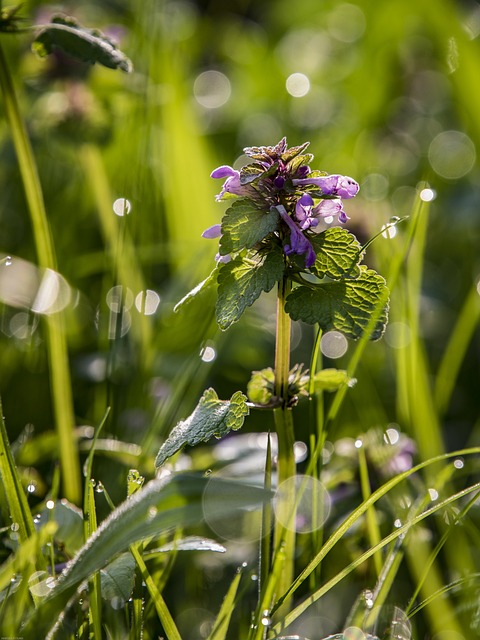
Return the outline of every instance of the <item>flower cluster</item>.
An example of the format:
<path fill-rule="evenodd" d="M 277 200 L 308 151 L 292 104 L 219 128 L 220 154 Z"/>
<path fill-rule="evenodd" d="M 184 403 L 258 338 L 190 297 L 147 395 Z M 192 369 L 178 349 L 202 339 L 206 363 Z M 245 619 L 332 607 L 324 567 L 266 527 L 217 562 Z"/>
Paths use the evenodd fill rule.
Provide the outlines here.
<path fill-rule="evenodd" d="M 278 213 L 278 225 L 271 237 L 281 244 L 286 255 L 296 254 L 305 256 L 305 265 L 308 269 L 315 263 L 316 255 L 311 239 L 321 218 L 330 224 L 336 218 L 340 223 L 344 223 L 349 219 L 343 208 L 342 200 L 352 198 L 356 195 L 359 189 L 358 183 L 351 178 L 337 174 L 329 175 L 320 171 L 311 170 L 310 165 L 314 156 L 304 152 L 309 143 L 296 147 L 288 148 L 285 137 L 274 147 L 250 147 L 243 150 L 252 161 L 238 171 L 230 166 L 220 166 L 212 172 L 211 177 L 224 180 L 223 186 L 216 200 L 223 200 L 234 196 L 250 200 L 256 208 L 268 213 L 275 209 Z M 222 233 L 221 225 L 217 224 L 205 231 L 202 235 L 206 238 L 219 238 Z M 229 260 L 229 256 L 221 256 L 217 254 L 217 259 L 224 262 Z"/>

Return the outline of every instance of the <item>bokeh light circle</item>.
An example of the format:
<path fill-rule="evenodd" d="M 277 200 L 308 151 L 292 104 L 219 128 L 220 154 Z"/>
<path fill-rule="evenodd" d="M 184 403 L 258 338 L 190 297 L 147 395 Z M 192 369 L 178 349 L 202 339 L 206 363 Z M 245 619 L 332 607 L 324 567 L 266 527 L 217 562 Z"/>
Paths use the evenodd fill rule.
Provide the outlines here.
<path fill-rule="evenodd" d="M 276 518 L 285 528 L 302 533 L 309 533 L 323 526 L 329 516 L 331 508 L 331 499 L 328 492 L 320 481 L 310 476 L 297 475 L 282 482 L 277 489 L 273 505 Z M 292 504 L 296 504 L 295 518 L 292 515 Z"/>
<path fill-rule="evenodd" d="M 347 340 L 343 334 L 337 331 L 329 331 L 322 336 L 320 347 L 323 354 L 324 355 L 329 358 L 334 359 L 342 357 L 348 349 L 348 344 Z"/>
<path fill-rule="evenodd" d="M 286 88 L 288 93 L 293 97 L 299 98 L 305 96 L 310 90 L 310 80 L 305 74 L 301 73 L 293 73 L 286 79 Z"/>
<path fill-rule="evenodd" d="M 227 76 L 219 71 L 213 70 L 208 70 L 199 74 L 195 80 L 194 85 L 194 95 L 197 102 L 202 106 L 208 109 L 215 109 L 224 105 L 229 99 L 231 95 L 231 85 Z"/>
<path fill-rule="evenodd" d="M 465 133 L 458 131 L 451 130 L 441 132 L 434 138 L 429 147 L 428 156 L 431 165 L 434 171 L 443 178 L 452 179 L 458 179 L 470 172 L 474 165 L 476 158 L 476 149 L 471 139 Z"/>

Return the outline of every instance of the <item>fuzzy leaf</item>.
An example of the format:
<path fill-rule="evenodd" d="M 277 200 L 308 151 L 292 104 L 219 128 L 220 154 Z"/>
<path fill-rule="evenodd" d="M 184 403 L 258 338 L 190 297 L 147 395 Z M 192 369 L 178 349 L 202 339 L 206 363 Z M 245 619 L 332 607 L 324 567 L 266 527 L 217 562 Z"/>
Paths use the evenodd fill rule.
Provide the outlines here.
<path fill-rule="evenodd" d="M 267 213 L 259 209 L 249 200 L 244 199 L 235 202 L 226 212 L 222 221 L 222 235 L 220 241 L 220 254 L 225 255 L 245 249 L 250 249 L 267 235 L 276 229 L 278 224 L 279 215 L 277 210 L 273 208 Z"/>
<path fill-rule="evenodd" d="M 230 325 L 239 320 L 245 309 L 253 304 L 263 291 L 268 292 L 282 278 L 284 271 L 284 262 L 283 253 L 279 250 L 273 250 L 261 261 L 253 263 L 239 257 L 222 266 L 218 278 L 219 287 L 216 308 L 217 323 L 222 330 L 226 330 Z"/>
<path fill-rule="evenodd" d="M 311 268 L 312 272 L 320 278 L 327 276 L 334 279 L 337 279 L 346 277 L 355 278 L 360 275 L 360 269 L 358 265 L 362 257 L 361 252 L 361 246 L 356 237 L 345 229 L 338 227 L 331 227 L 323 232 L 310 238 L 312 244 L 317 256 L 315 263 Z"/>
<path fill-rule="evenodd" d="M 32 47 L 40 57 L 44 57 L 52 53 L 58 48 L 75 58 L 90 64 L 98 63 L 112 69 L 120 69 L 126 72 L 132 72 L 132 64 L 122 51 L 116 48 L 114 43 L 98 30 L 83 28 L 74 18 L 63 16 L 54 16 L 51 23 L 42 28 L 33 42 Z"/>
<path fill-rule="evenodd" d="M 260 371 L 254 371 L 247 386 L 247 394 L 250 401 L 256 404 L 264 405 L 268 404 L 272 397 L 275 377 L 275 374 L 272 368 L 267 368 Z"/>
<path fill-rule="evenodd" d="M 305 286 L 298 287 L 289 295 L 286 301 L 285 309 L 294 320 L 301 320 L 310 324 L 318 323 L 323 331 L 338 330 L 350 338 L 355 339 L 360 338 L 367 327 L 371 317 L 379 304 L 384 306 L 370 336 L 372 340 L 379 339 L 383 333 L 387 319 L 388 306 L 387 301 L 388 291 L 384 278 L 374 271 L 362 266 L 360 275 L 358 279 L 324 283 L 312 288 Z"/>
<path fill-rule="evenodd" d="M 193 446 L 201 442 L 206 442 L 214 436 L 220 438 L 226 435 L 232 430 L 238 430 L 243 424 L 244 418 L 249 412 L 246 402 L 247 398 L 239 391 L 234 393 L 229 401 L 219 400 L 215 390 L 211 388 L 206 390 L 192 414 L 184 421 L 179 422 L 174 428 L 158 452 L 155 465 L 158 469 L 170 457 L 186 445 Z"/>

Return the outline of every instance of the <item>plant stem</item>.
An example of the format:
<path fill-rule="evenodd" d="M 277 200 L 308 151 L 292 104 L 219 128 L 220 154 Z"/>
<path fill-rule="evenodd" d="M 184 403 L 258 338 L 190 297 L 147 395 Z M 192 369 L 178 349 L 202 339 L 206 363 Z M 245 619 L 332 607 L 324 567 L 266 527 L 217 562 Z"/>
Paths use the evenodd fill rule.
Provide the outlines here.
<path fill-rule="evenodd" d="M 285 278 L 278 284 L 277 305 L 277 325 L 275 363 L 275 395 L 282 400 L 282 405 L 274 410 L 274 417 L 278 446 L 277 469 L 277 487 L 283 484 L 282 498 L 277 505 L 274 544 L 274 557 L 278 554 L 282 546 L 285 560 L 277 584 L 277 593 L 282 594 L 288 589 L 293 579 L 295 546 L 294 508 L 295 500 L 295 484 L 294 429 L 292 412 L 288 405 L 288 381 L 290 365 L 290 353 L 291 319 L 285 311 L 285 300 L 291 289 L 291 282 Z"/>
<path fill-rule="evenodd" d="M 65 497 L 78 505 L 81 495 L 80 470 L 74 433 L 74 417 L 70 375 L 66 340 L 62 312 L 60 311 L 51 315 L 44 315 L 46 330 L 52 400 L 59 443 L 61 467 L 63 471 L 63 484 Z M 30 143 L 20 111 L 11 74 L 3 50 L 0 44 L 0 84 L 3 95 L 5 114 L 10 127 L 31 220 L 39 267 L 56 271 L 56 261 L 37 168 Z"/>

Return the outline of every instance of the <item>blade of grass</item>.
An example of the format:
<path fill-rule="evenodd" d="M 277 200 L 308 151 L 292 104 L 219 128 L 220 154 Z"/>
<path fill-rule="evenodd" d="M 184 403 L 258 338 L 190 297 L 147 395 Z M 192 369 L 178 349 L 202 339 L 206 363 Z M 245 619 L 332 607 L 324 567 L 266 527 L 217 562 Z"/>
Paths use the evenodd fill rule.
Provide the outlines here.
<path fill-rule="evenodd" d="M 374 504 L 391 490 L 411 475 L 428 466 L 433 465 L 453 457 L 464 455 L 472 455 L 480 453 L 480 447 L 476 447 L 455 452 L 444 454 L 427 461 L 422 462 L 408 470 L 399 474 L 380 487 L 356 508 L 350 514 L 332 534 L 319 552 L 293 582 L 289 589 L 279 599 L 275 605 L 274 610 L 286 599 L 290 597 L 337 543 L 354 523 Z"/>
<path fill-rule="evenodd" d="M 12 455 L 4 421 L 2 403 L 0 397 L 0 472 L 11 518 L 19 537 L 20 542 L 23 542 L 29 538 L 35 533 L 35 529 L 26 495 L 23 489 L 19 475 Z"/>
<path fill-rule="evenodd" d="M 455 326 L 451 334 L 438 369 L 434 392 L 435 404 L 439 417 L 444 414 L 448 406 L 458 374 L 476 327 L 480 320 L 480 295 L 478 287 L 472 286 L 459 313 Z"/>
<path fill-rule="evenodd" d="M 219 612 L 217 616 L 212 630 L 208 637 L 208 640 L 226 640 L 231 617 L 236 603 L 236 598 L 238 589 L 242 575 L 242 569 L 238 568 L 230 585 L 226 595 L 223 601 Z"/>
<path fill-rule="evenodd" d="M 337 574 L 314 593 L 308 597 L 289 613 L 285 616 L 284 620 L 274 625 L 273 631 L 277 634 L 283 631 L 303 613 L 306 609 L 317 601 L 353 571 L 376 553 L 389 544 L 405 534 L 409 529 L 438 511 L 475 491 L 480 490 L 480 483 L 476 483 L 467 488 L 450 496 L 429 509 L 423 512 L 384 538 L 379 544 L 372 547 L 362 554 L 343 569 L 337 572 Z M 438 462 L 436 458 L 431 464 Z"/>
<path fill-rule="evenodd" d="M 81 496 L 80 471 L 75 439 L 73 434 L 74 422 L 73 400 L 66 339 L 62 311 L 51 315 L 44 316 L 47 333 L 47 347 L 50 372 L 51 392 L 60 446 L 60 459 L 63 472 L 62 480 L 66 499 L 79 505 Z M 21 116 L 14 85 L 3 49 L 0 43 L 0 85 L 3 93 L 5 114 L 9 125 L 16 153 L 31 220 L 37 255 L 41 267 L 56 271 L 56 261 L 39 176 L 25 125 Z"/>
<path fill-rule="evenodd" d="M 371 494 L 371 488 L 368 474 L 368 470 L 365 452 L 363 445 L 357 449 L 358 453 L 359 463 L 360 482 L 363 500 L 367 500 Z M 373 506 L 366 510 L 366 518 L 368 537 L 370 546 L 374 546 L 378 544 L 381 539 L 380 529 L 377 518 L 375 509 Z M 381 575 L 383 559 L 381 555 L 376 554 L 373 558 L 377 578 Z"/>
<path fill-rule="evenodd" d="M 182 640 L 174 621 L 163 598 L 149 572 L 138 549 L 138 545 L 132 545 L 130 548 L 147 588 L 156 610 L 160 621 L 166 634 L 168 640 Z"/>

